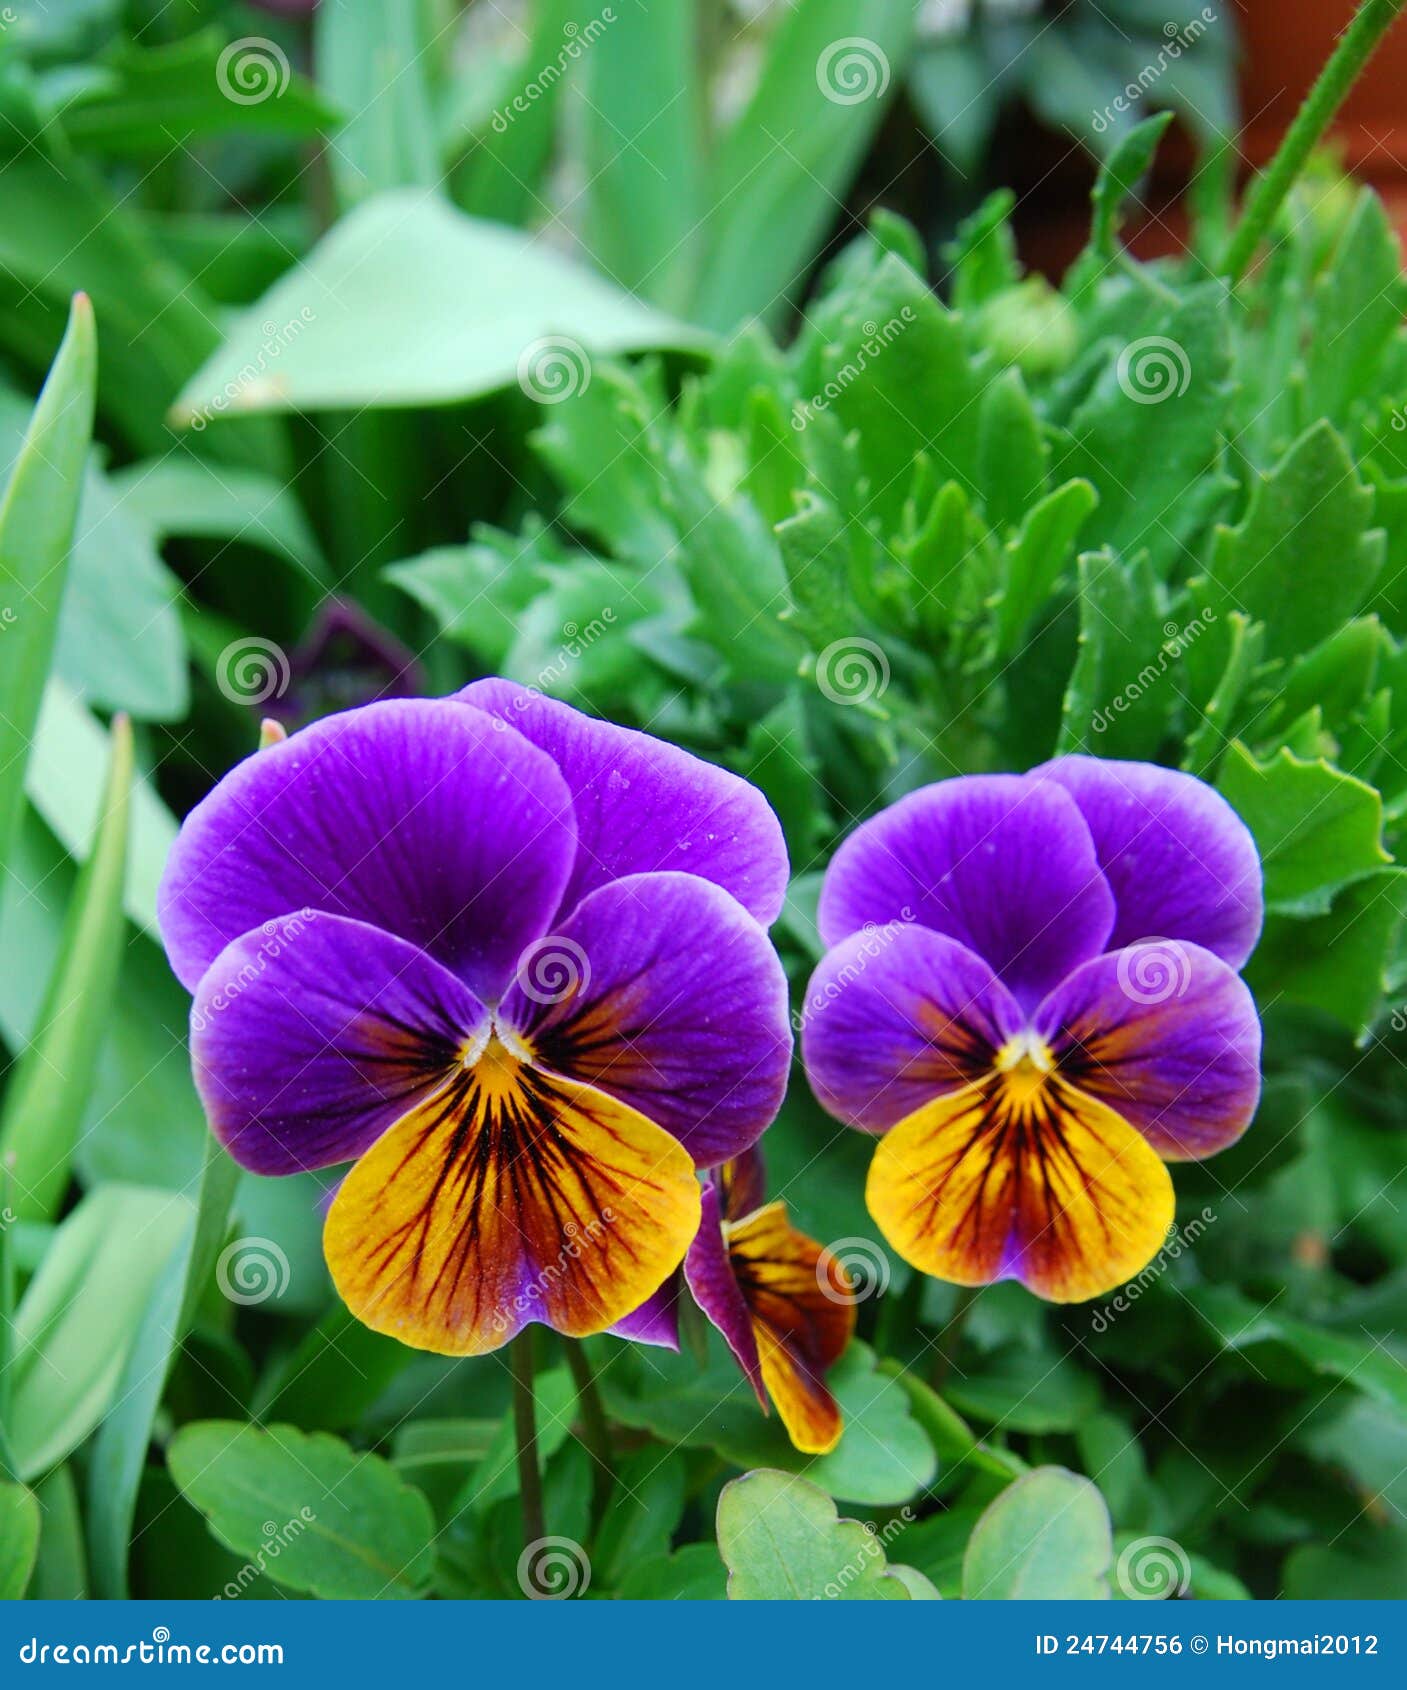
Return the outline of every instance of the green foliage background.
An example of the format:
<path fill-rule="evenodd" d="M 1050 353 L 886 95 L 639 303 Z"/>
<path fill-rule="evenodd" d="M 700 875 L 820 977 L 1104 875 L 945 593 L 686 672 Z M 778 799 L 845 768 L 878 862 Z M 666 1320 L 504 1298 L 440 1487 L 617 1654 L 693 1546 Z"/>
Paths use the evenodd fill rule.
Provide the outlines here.
<path fill-rule="evenodd" d="M 153 890 L 179 814 L 255 741 L 238 652 L 285 665 L 329 596 L 351 599 L 419 654 L 431 691 L 497 672 L 683 744 L 756 780 L 785 822 L 796 878 L 777 938 L 798 993 L 819 952 L 813 901 L 828 854 L 857 820 L 918 785 L 962 771 L 1026 768 L 1063 749 L 1168 762 L 1216 784 L 1254 830 L 1266 865 L 1269 923 L 1249 974 L 1266 1019 L 1266 1101 L 1240 1147 L 1178 1176 L 1179 1235 L 1146 1275 L 1098 1308 L 1047 1309 L 1014 1285 L 988 1291 L 959 1323 L 957 1294 L 890 1261 L 835 1381 L 851 1427 L 831 1457 L 799 1459 L 717 1350 L 675 1359 L 591 1341 L 620 1452 L 612 1510 L 597 1530 L 572 1374 L 549 1342 L 536 1381 L 550 1529 L 588 1548 L 592 1596 L 702 1596 L 821 1592 L 855 1548 L 832 1513 L 871 1519 L 888 1556 L 863 1567 L 864 1595 L 1130 1595 L 1124 1555 L 1169 1539 L 1200 1596 L 1402 1595 L 1407 1588 L 1407 1244 L 1403 817 L 1407 809 L 1407 368 L 1399 248 L 1379 201 L 1336 181 L 1295 195 L 1254 278 L 1233 293 L 1217 270 L 1230 211 L 1209 168 L 1193 253 L 1140 266 L 1120 251 L 1117 222 L 1163 131 L 1144 124 L 1114 149 L 1096 197 L 1091 244 L 1059 292 L 1020 273 L 1000 193 L 944 248 L 881 208 L 861 223 L 837 210 L 915 51 L 910 5 L 867 4 L 862 29 L 890 68 L 885 93 L 846 105 L 818 93 L 818 56 L 861 27 L 843 0 L 803 2 L 759 42 L 753 94 L 728 114 L 724 53 L 697 51 L 690 10 L 629 7 L 543 88 L 542 73 L 598 14 L 546 0 L 515 47 L 462 61 L 449 3 L 323 8 L 311 35 L 234 5 L 23 7 L 0 47 L 0 463 L 14 466 L 0 527 L 7 777 L 15 791 L 0 930 L 0 1030 L 10 1057 L 0 1138 L 16 1160 L 3 1198 L 0 1591 L 9 1595 L 518 1595 L 518 1514 L 504 1365 L 420 1356 L 355 1326 L 334 1301 L 319 1254 L 321 1180 L 259 1181 L 209 1151 L 183 1039 L 187 1005 L 158 948 Z M 818 1238 L 873 1240 L 861 1197 L 867 1146 L 820 1114 L 799 1075 L 768 1144 L 772 1187 Z M 221 92 L 221 53 L 252 33 L 286 58 L 284 91 L 244 105 Z M 357 662 L 299 678 L 308 712 L 356 700 Z M 792 1517 L 794 1556 L 762 1557 L 747 1522 L 764 1503 Z M 80 305 L 38 411 L 33 401 L 79 287 L 92 294 L 99 344 Z M 551 168 L 584 160 L 590 185 L 554 203 Z"/>

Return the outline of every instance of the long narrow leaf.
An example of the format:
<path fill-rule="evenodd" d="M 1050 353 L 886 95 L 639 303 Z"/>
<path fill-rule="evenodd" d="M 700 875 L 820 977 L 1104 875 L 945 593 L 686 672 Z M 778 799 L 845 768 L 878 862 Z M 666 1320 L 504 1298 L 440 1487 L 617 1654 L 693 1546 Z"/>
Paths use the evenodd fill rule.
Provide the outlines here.
<path fill-rule="evenodd" d="M 727 330 L 750 316 L 772 317 L 804 280 L 810 260 L 829 227 L 842 214 L 845 193 L 887 104 L 899 87 L 912 45 L 915 11 L 913 0 L 800 0 L 776 28 L 754 96 L 723 141 L 714 169 L 709 211 L 701 238 L 707 257 L 693 316 L 704 325 Z"/>
<path fill-rule="evenodd" d="M 93 1085 L 122 956 L 125 922 L 123 907 L 133 766 L 133 739 L 130 721 L 120 716 L 113 723 L 111 766 L 99 826 L 69 911 L 63 943 L 36 1031 L 12 1072 L 0 1116 L 0 1149 L 12 1176 L 15 1212 L 23 1219 L 48 1220 L 55 1217 L 66 1190 L 74 1147 Z"/>
<path fill-rule="evenodd" d="M 82 293 L 73 300 L 67 332 L 38 403 L 0 507 L 0 615 L 4 618 L 0 649 L 0 869 L 7 857 L 18 823 L 21 790 L 53 650 L 91 436 L 96 386 L 96 337 L 91 305 Z"/>

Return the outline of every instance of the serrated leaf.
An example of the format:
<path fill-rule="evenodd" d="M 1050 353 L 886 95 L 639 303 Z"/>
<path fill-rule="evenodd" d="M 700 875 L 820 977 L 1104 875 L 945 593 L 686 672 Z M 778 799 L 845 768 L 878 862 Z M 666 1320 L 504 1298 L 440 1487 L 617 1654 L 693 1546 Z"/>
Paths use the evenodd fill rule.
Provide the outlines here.
<path fill-rule="evenodd" d="M 1374 789 L 1321 761 L 1309 762 L 1284 749 L 1266 762 L 1258 762 L 1242 745 L 1232 745 L 1222 765 L 1216 786 L 1252 831 L 1263 862 L 1267 905 L 1289 915 L 1325 915 L 1338 888 L 1391 862 L 1382 844 L 1383 815 L 1381 798 Z"/>
<path fill-rule="evenodd" d="M 1237 608 L 1266 626 L 1266 647 L 1269 657 L 1292 657 L 1312 649 L 1362 608 L 1372 591 L 1384 557 L 1383 533 L 1368 530 L 1373 508 L 1373 492 L 1361 482 L 1344 442 L 1328 422 L 1320 422 L 1299 438 L 1269 475 L 1256 480 L 1244 522 L 1238 528 L 1218 530 L 1204 587 L 1210 601 L 1223 615 Z"/>
<path fill-rule="evenodd" d="M 186 1497 L 205 1515 L 215 1538 L 284 1585 L 327 1599 L 414 1598 L 422 1594 L 433 1573 L 433 1519 L 425 1497 L 401 1481 L 381 1457 L 357 1451 L 328 1433 L 305 1434 L 288 1425 L 263 1429 L 229 1420 L 188 1423 L 177 1432 L 167 1451 L 171 1471 Z"/>
<path fill-rule="evenodd" d="M 987 1509 L 974 1528 L 963 1562 L 963 1598 L 968 1599 L 1098 1600 L 1110 1597 L 1108 1574 L 1112 1558 L 1112 1529 L 1107 1509 L 1098 1488 L 1087 1479 L 1057 1467 L 1042 1467 L 1015 1480 Z"/>
<path fill-rule="evenodd" d="M 834 1502 L 821 1488 L 785 1473 L 762 1470 L 730 1482 L 720 1494 L 717 1519 L 719 1552 L 729 1571 L 727 1594 L 731 1600 L 882 1600 L 935 1599 L 938 1593 L 912 1568 L 902 1578 L 888 1565 L 881 1535 L 857 1521 L 838 1518 Z"/>
<path fill-rule="evenodd" d="M 1018 530 L 1005 547 L 1003 587 L 993 607 L 996 625 L 996 654 L 999 658 L 1014 655 L 1028 626 L 1043 608 L 1070 565 L 1077 539 L 1098 503 L 1098 493 L 1089 481 L 1078 480 L 1065 483 L 1027 510 Z"/>

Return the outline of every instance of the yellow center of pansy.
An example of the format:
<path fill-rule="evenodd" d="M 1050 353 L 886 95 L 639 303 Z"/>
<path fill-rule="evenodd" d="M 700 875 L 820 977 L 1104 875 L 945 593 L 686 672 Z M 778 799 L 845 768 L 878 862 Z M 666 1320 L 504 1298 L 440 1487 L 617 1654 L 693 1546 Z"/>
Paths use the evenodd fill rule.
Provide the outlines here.
<path fill-rule="evenodd" d="M 1048 1044 L 1032 1032 L 1023 1032 L 1008 1040 L 996 1053 L 995 1068 L 1004 1078 L 1006 1094 L 1012 1103 L 1028 1103 L 1042 1092 L 1050 1075 L 1056 1070 L 1055 1057 Z"/>

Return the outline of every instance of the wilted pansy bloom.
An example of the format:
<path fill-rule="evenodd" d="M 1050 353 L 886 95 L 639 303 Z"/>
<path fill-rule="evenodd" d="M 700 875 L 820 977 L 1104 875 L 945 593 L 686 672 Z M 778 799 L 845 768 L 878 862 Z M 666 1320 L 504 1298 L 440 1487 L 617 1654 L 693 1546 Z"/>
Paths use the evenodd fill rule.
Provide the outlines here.
<path fill-rule="evenodd" d="M 704 1187 L 702 1222 L 677 1279 L 615 1329 L 618 1335 L 678 1349 L 680 1277 L 697 1305 L 722 1335 L 765 1409 L 774 1402 L 795 1448 L 807 1453 L 825 1453 L 837 1444 L 843 1429 L 840 1409 L 826 1384 L 825 1373 L 843 1353 L 854 1330 L 856 1294 L 842 1266 L 829 1251 L 791 1225 L 784 1201 L 767 1202 L 761 1151 L 753 1149 L 718 1169 Z"/>
<path fill-rule="evenodd" d="M 957 778 L 914 793 L 859 828 L 837 853 L 825 877 L 818 917 L 828 950 L 809 987 L 802 1042 L 811 1085 L 829 1112 L 882 1138 L 868 1178 L 867 1203 L 885 1238 L 923 1272 L 970 1287 L 1012 1277 L 1054 1302 L 1096 1297 L 1140 1271 L 1164 1242 L 1175 1208 L 1166 1162 L 1206 1158 L 1235 1141 L 1249 1124 L 1259 1096 L 1260 1028 L 1251 996 L 1236 972 L 1253 951 L 1262 923 L 1261 867 L 1251 835 L 1223 800 L 1198 780 L 1153 766 L 1079 757 L 1059 758 L 1028 775 Z"/>
<path fill-rule="evenodd" d="M 193 992 L 192 1047 L 198 1086 L 214 1131 L 239 1163 L 267 1175 L 355 1162 L 327 1212 L 324 1248 L 337 1290 L 362 1322 L 418 1347 L 458 1355 L 494 1349 L 531 1320 L 575 1336 L 603 1330 L 649 1297 L 681 1261 L 699 1226 L 701 1195 L 695 1169 L 721 1164 L 749 1147 L 775 1115 L 791 1054 L 783 974 L 764 931 L 781 906 L 788 868 L 778 822 L 755 788 L 663 742 L 606 724 L 506 682 L 485 681 L 448 700 L 390 700 L 327 718 L 239 764 L 184 822 L 159 897 L 162 930 L 175 972 Z"/>

